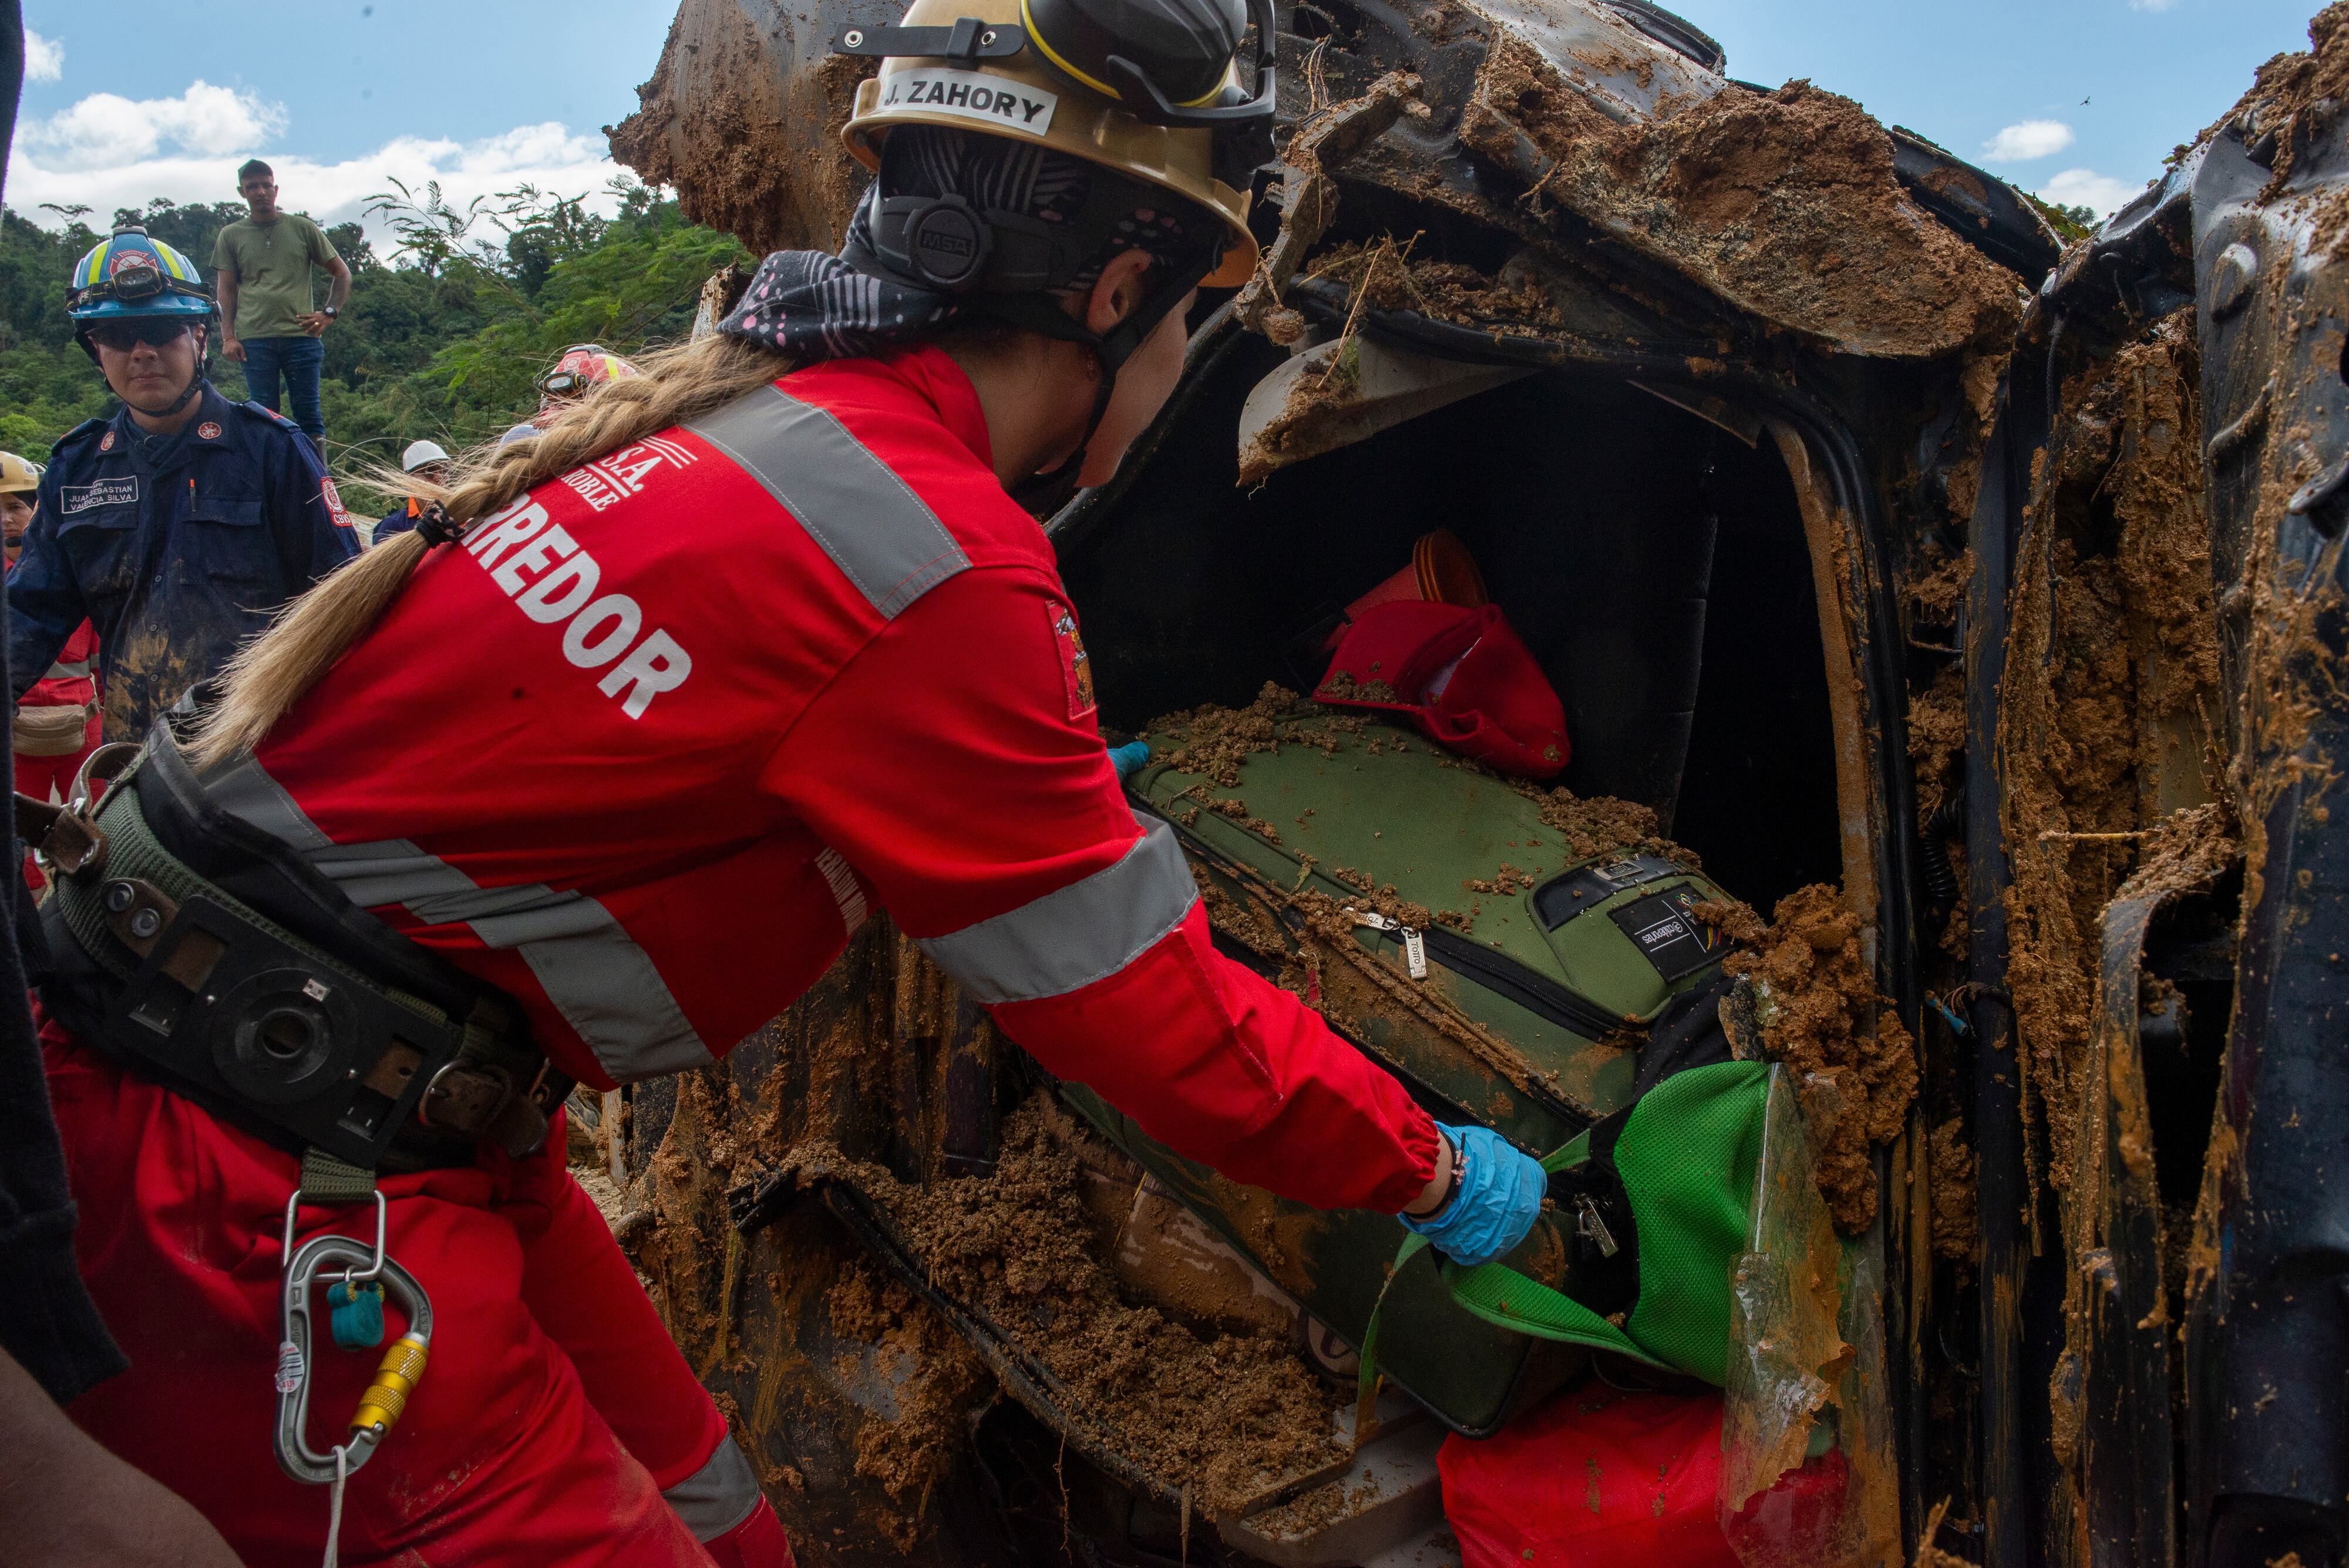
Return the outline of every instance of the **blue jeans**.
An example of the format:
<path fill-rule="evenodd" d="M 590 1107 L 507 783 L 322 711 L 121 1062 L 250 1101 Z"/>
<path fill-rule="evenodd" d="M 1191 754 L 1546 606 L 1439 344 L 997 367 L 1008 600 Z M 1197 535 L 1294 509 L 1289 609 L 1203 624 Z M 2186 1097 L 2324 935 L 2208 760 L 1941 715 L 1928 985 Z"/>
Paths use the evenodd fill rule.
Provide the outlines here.
<path fill-rule="evenodd" d="M 320 390 L 324 349 L 322 338 L 306 335 L 243 339 L 245 377 L 252 398 L 274 412 L 280 410 L 279 384 L 281 375 L 292 407 L 291 419 L 317 444 L 323 441 L 324 431 Z"/>

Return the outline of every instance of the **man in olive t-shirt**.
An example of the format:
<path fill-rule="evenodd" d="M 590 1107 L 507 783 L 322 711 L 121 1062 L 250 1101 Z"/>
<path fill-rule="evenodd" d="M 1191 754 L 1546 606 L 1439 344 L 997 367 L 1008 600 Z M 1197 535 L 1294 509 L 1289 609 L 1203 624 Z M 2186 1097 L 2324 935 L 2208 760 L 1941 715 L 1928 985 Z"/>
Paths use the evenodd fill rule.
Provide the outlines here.
<path fill-rule="evenodd" d="M 243 363 L 252 397 L 274 411 L 278 410 L 280 377 L 292 407 L 291 419 L 318 444 L 324 437 L 319 383 L 324 357 L 323 335 L 348 296 L 353 275 L 317 225 L 306 216 L 279 212 L 272 169 L 256 158 L 239 170 L 240 189 L 251 215 L 224 226 L 216 239 L 213 260 L 223 325 L 222 350 L 228 358 Z M 326 269 L 331 278 L 328 304 L 322 309 L 313 308 L 312 266 Z"/>

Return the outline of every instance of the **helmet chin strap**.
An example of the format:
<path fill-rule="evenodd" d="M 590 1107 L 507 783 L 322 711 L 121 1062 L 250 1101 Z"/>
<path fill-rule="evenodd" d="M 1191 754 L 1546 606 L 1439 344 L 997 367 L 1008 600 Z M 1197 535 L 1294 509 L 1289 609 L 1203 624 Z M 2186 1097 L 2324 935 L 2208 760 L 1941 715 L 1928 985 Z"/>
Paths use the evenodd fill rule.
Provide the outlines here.
<path fill-rule="evenodd" d="M 207 380 L 202 365 L 199 364 L 181 395 L 167 408 L 149 415 L 154 418 L 169 418 L 178 413 L 200 394 Z"/>
<path fill-rule="evenodd" d="M 978 296 L 970 301 L 972 308 L 1005 323 L 1092 349 L 1101 369 L 1092 413 L 1071 454 L 1053 468 L 1021 480 L 1011 492 L 1023 504 L 1052 494 L 1076 479 L 1112 400 L 1120 371 L 1133 354 L 1213 268 L 1219 257 L 1212 254 L 1170 275 L 1165 283 L 1107 333 L 1097 335 L 1062 309 L 1058 296 L 1046 293 Z"/>

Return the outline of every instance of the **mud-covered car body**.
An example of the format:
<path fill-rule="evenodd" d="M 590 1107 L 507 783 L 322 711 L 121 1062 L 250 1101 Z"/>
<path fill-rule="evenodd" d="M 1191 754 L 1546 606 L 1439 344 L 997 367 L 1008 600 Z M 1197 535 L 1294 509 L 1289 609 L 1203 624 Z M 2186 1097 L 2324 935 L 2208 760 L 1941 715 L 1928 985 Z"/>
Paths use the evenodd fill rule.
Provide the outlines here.
<path fill-rule="evenodd" d="M 1282 156 L 1257 182 L 1266 275 L 1195 317 L 1189 377 L 1114 481 L 1049 518 L 1112 731 L 1319 676 L 1300 640 L 1442 526 L 1464 541 L 1568 707 L 1574 792 L 1647 805 L 1721 884 L 1760 909 L 1807 884 L 1838 884 L 1874 967 L 1888 1033 L 1915 1040 L 1920 1092 L 1877 1159 L 1868 1247 L 1882 1267 L 1882 1409 L 1892 1438 L 1903 1561 L 1921 1541 L 1987 1563 L 2337 1562 L 2349 1505 L 2340 1178 L 2342 929 L 2329 812 L 2349 443 L 2336 239 L 2344 151 L 2326 31 L 2097 234 L 2064 250 L 2039 210 L 1999 182 L 1825 92 L 1737 84 L 1701 31 L 1638 0 L 1299 0 L 1279 6 Z M 815 1181 L 779 1152 L 820 1145 L 926 1188 L 988 1170 L 1012 1051 L 884 925 L 787 1015 L 698 1080 L 636 1090 L 625 1157 L 639 1210 L 629 1237 L 704 1376 L 734 1401 L 805 1561 L 1154 1560 L 1270 1550 L 1192 1508 L 935 1277 L 847 1181 Z M 833 142 L 856 70 L 826 52 L 838 27 L 895 19 L 886 0 L 686 0 L 642 112 L 613 133 L 618 154 L 755 249 L 836 243 L 860 182 Z M 826 1292 L 855 1256 L 884 1258 L 926 1306 L 858 1325 Z M 925 1432 L 916 1489 L 877 1423 Z M 975 1345 L 984 1368 L 940 1369 L 944 1334 Z M 1330 1538 L 1286 1562 L 1372 1562 Z"/>

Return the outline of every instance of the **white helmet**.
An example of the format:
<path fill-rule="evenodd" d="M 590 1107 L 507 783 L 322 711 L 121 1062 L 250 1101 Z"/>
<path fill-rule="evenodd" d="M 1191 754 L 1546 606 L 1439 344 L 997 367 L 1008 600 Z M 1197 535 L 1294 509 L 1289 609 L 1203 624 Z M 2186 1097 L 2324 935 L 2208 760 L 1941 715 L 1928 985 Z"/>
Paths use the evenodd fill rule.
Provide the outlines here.
<path fill-rule="evenodd" d="M 429 440 L 419 440 L 409 444 L 403 452 L 401 461 L 403 472 L 411 472 L 429 463 L 450 462 L 450 457 L 446 451 L 437 443 Z"/>

